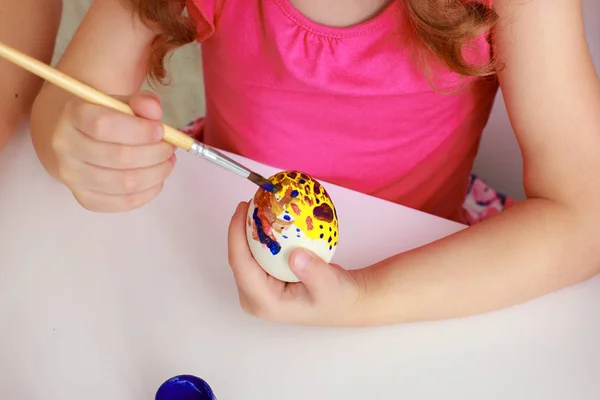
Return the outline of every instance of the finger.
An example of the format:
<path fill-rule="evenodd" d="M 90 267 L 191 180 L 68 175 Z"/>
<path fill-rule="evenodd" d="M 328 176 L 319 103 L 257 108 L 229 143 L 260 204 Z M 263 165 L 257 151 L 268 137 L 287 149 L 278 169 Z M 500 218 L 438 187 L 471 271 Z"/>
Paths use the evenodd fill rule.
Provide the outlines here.
<path fill-rule="evenodd" d="M 289 263 L 291 269 L 298 278 L 306 287 L 311 295 L 316 298 L 321 298 L 330 292 L 332 287 L 336 287 L 343 278 L 343 272 L 338 268 L 331 265 L 323 260 L 315 254 L 305 249 L 298 248 L 293 250 L 290 256 Z"/>
<path fill-rule="evenodd" d="M 148 203 L 160 194 L 164 185 L 162 183 L 153 187 L 143 191 L 128 195 L 110 195 L 86 190 L 74 191 L 73 194 L 78 203 L 88 210 L 96 212 L 110 213 L 114 213 L 130 211 L 138 208 Z"/>
<path fill-rule="evenodd" d="M 157 143 L 161 141 L 164 134 L 164 130 L 160 122 L 126 114 L 115 110 L 82 101 L 82 100 L 75 99 L 69 103 L 66 112 L 73 122 L 75 128 L 97 141 L 129 145 L 145 145 Z"/>
<path fill-rule="evenodd" d="M 163 112 L 161 102 L 158 96 L 154 93 L 147 91 L 140 91 L 128 98 L 127 97 L 115 96 L 125 102 L 127 102 L 132 109 L 135 115 L 144 118 L 158 121 L 162 118 Z"/>
<path fill-rule="evenodd" d="M 79 134 L 70 146 L 70 152 L 74 158 L 98 167 L 116 169 L 133 169 L 150 167 L 168 161 L 173 155 L 175 151 L 175 147 L 168 143 L 164 142 L 135 146 L 103 142 L 98 141 L 86 135 Z"/>
<path fill-rule="evenodd" d="M 63 177 L 66 183 L 71 187 L 93 191 L 104 194 L 113 195 L 128 195 L 147 190 L 164 182 L 173 170 L 175 161 L 175 155 L 173 155 L 173 159 L 154 166 L 143 168 L 128 170 L 120 170 L 97 167 L 86 163 L 78 163 L 70 168 L 70 176 Z"/>
<path fill-rule="evenodd" d="M 245 292 L 251 298 L 262 298 L 269 293 L 268 288 L 269 276 L 260 266 L 253 257 L 248 245 L 246 233 L 246 221 L 249 203 L 244 202 L 239 204 L 230 222 L 228 236 L 228 253 L 229 263 L 239 288 Z"/>

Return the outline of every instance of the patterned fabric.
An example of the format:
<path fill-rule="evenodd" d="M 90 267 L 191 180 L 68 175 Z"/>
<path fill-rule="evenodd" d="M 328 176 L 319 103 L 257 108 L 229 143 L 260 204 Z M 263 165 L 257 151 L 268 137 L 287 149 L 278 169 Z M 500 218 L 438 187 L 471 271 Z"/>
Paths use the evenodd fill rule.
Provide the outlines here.
<path fill-rule="evenodd" d="M 465 212 L 466 225 L 473 225 L 493 216 L 512 206 L 518 202 L 516 200 L 503 194 L 499 193 L 480 178 L 471 173 L 471 177 L 467 195 L 463 204 L 463 208 Z"/>
<path fill-rule="evenodd" d="M 518 202 L 514 199 L 498 192 L 475 174 L 471 174 L 467 194 L 463 203 L 463 223 L 470 226 L 474 225 L 500 213 Z M 193 121 L 180 130 L 193 137 L 197 140 L 202 141 L 202 134 L 204 126 L 204 119 L 200 118 Z"/>

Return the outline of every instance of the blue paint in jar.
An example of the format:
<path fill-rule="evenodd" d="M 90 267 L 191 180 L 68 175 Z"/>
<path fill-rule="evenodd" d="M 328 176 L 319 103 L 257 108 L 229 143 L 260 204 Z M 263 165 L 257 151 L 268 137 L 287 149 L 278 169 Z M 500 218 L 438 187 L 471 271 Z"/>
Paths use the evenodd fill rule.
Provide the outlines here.
<path fill-rule="evenodd" d="M 206 381 L 195 376 L 189 375 L 178 375 L 164 382 L 159 388 L 155 396 L 155 400 L 217 400 L 211 388 Z"/>

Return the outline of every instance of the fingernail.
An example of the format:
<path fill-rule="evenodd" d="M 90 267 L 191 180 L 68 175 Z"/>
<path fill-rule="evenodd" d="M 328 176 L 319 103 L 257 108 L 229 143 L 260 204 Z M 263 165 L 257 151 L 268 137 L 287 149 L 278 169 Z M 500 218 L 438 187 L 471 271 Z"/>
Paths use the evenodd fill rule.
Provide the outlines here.
<path fill-rule="evenodd" d="M 305 270 L 311 261 L 312 260 L 312 256 L 307 252 L 303 250 L 297 250 L 294 255 L 293 261 L 294 267 L 298 270 L 302 271 Z"/>
<path fill-rule="evenodd" d="M 155 130 L 155 131 L 154 135 L 155 139 L 160 140 L 163 138 L 164 134 L 164 129 L 162 125 L 158 125 Z"/>
<path fill-rule="evenodd" d="M 175 165 L 177 161 L 177 157 L 175 153 L 173 154 L 172 155 L 170 159 L 171 164 L 172 162 L 172 165 Z"/>

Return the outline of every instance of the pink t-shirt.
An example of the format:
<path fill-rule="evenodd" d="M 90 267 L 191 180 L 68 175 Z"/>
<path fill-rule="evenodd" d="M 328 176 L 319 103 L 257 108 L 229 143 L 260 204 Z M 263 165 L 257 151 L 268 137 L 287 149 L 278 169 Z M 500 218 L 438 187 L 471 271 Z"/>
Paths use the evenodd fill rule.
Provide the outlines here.
<path fill-rule="evenodd" d="M 203 140 L 206 144 L 236 153 L 283 170 L 294 169 L 303 171 L 316 178 L 439 216 L 461 221 L 460 211 L 482 131 L 487 121 L 498 87 L 495 81 L 468 78 L 472 85 L 456 94 L 442 94 L 430 86 L 422 70 L 414 62 L 406 40 L 407 22 L 402 0 L 395 0 L 378 15 L 370 20 L 347 28 L 327 27 L 311 21 L 294 8 L 288 0 L 187 0 L 188 11 L 197 23 L 198 39 L 201 43 L 206 96 L 206 113 Z M 491 47 L 483 36 L 466 54 L 471 60 L 488 59 Z M 456 88 L 457 76 L 438 66 L 436 72 L 438 88 Z"/>

